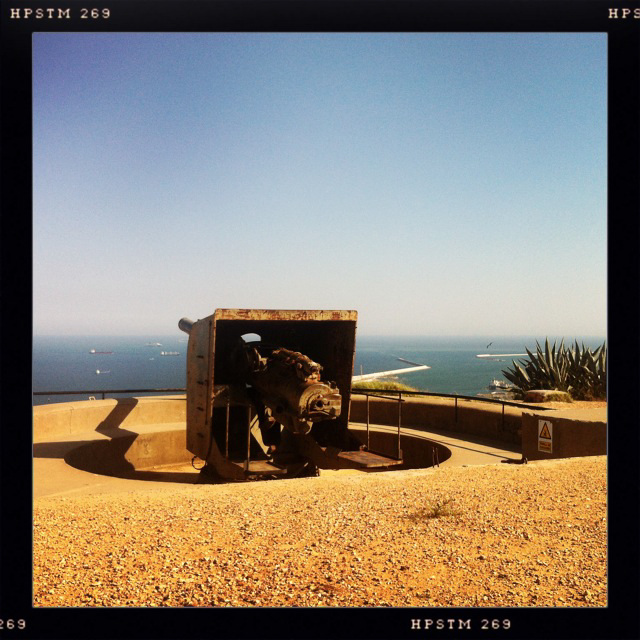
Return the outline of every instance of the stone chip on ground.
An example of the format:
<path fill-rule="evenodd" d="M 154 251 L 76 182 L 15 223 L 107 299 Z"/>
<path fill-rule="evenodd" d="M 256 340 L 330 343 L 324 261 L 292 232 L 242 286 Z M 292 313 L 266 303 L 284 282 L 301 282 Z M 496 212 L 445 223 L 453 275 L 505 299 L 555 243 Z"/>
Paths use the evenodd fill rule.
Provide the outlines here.
<path fill-rule="evenodd" d="M 445 607 L 607 607 L 606 456 L 535 462 L 527 465 L 503 464 L 366 474 L 329 473 L 313 478 L 218 485 L 171 485 L 138 491 L 36 498 L 34 506 L 34 607 L 122 606 L 171 607 L 195 606 L 236 607 Z"/>

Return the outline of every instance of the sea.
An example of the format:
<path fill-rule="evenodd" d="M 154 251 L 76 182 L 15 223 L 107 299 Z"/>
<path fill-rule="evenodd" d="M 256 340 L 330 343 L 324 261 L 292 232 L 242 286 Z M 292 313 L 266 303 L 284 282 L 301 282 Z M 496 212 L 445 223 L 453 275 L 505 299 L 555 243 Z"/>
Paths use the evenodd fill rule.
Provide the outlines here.
<path fill-rule="evenodd" d="M 186 385 L 186 357 L 188 336 L 181 334 L 172 336 L 33 336 L 32 377 L 33 404 L 37 405 L 88 399 L 92 396 L 99 400 L 105 391 L 107 397 L 156 395 L 154 391 L 142 393 L 142 389 L 184 389 Z M 397 379 L 418 390 L 473 396 L 489 393 L 488 387 L 494 379 L 505 380 L 502 372 L 520 358 L 499 355 L 525 353 L 525 347 L 535 352 L 536 340 L 544 348 L 545 336 L 476 337 L 426 336 L 357 336 L 354 375 L 407 368 L 414 365 L 405 362 L 428 365 L 429 369 L 399 375 Z M 565 338 L 565 345 L 571 345 L 576 338 L 586 346 L 594 349 L 603 343 L 604 337 L 573 336 Z M 35 395 L 35 392 L 57 392 L 62 391 L 84 392 L 80 394 L 55 394 Z M 562 336 L 550 336 L 549 341 L 559 343 Z M 477 354 L 491 354 L 492 358 L 477 358 Z"/>

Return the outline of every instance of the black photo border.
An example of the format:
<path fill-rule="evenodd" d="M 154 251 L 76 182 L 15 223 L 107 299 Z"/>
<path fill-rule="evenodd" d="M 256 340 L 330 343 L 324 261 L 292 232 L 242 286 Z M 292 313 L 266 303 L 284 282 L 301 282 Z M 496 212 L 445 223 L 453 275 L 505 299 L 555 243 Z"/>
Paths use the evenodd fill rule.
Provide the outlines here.
<path fill-rule="evenodd" d="M 640 540 L 638 505 L 640 435 L 638 366 L 639 344 L 638 290 L 640 223 L 640 159 L 639 114 L 640 2 L 619 0 L 212 0 L 119 0 L 91 1 L 2 0 L 0 18 L 2 42 L 1 137 L 1 325 L 2 329 L 0 451 L 0 620 L 25 620 L 26 629 L 0 630 L 0 636 L 23 638 L 319 638 L 466 638 L 640 638 L 637 608 Z M 118 32 L 404 32 L 576 32 L 608 34 L 608 237 L 609 459 L 609 606 L 601 609 L 249 609 L 37 609 L 32 607 L 31 347 L 32 335 L 32 103 L 32 34 L 37 31 Z M 471 629 L 412 630 L 412 619 L 472 620 Z M 25 9 L 70 9 L 70 17 L 37 19 L 25 13 Z M 510 630 L 482 630 L 481 619 L 511 619 Z M 81 19 L 80 9 L 109 9 L 109 20 Z"/>

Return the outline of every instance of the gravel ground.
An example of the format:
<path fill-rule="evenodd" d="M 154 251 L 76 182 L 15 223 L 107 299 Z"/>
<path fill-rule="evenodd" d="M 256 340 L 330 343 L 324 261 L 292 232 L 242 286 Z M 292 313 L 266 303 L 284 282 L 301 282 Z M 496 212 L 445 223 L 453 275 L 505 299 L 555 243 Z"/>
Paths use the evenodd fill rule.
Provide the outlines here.
<path fill-rule="evenodd" d="M 388 607 L 425 606 L 606 607 L 607 560 L 606 456 L 549 461 L 369 474 L 327 471 L 317 478 L 217 485 L 174 485 L 125 493 L 39 498 L 34 504 L 34 605 L 38 607 L 80 606 L 351 607 Z"/>
<path fill-rule="evenodd" d="M 607 407 L 607 401 L 573 401 L 571 402 L 555 402 L 539 403 L 539 406 L 560 410 L 590 409 L 605 408 Z"/>

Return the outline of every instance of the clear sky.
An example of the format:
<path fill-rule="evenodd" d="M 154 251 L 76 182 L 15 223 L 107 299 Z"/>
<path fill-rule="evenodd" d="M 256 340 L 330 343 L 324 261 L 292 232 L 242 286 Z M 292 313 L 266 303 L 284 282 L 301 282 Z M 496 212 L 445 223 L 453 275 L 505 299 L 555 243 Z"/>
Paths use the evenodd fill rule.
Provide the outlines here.
<path fill-rule="evenodd" d="M 436 335 L 606 335 L 606 34 L 217 34 L 35 33 L 34 37 L 34 332 L 38 334 L 172 334 L 180 317 L 203 318 L 218 308 L 357 309 L 359 334 Z"/>

